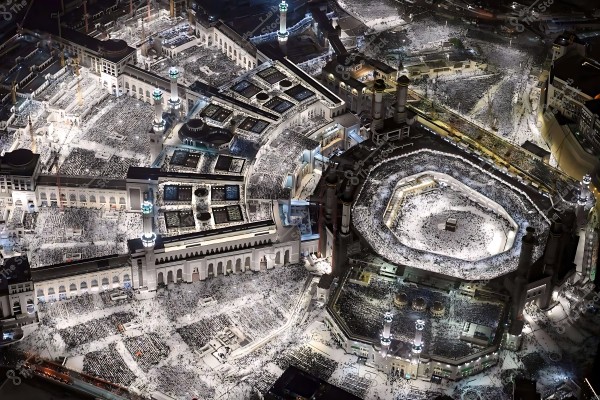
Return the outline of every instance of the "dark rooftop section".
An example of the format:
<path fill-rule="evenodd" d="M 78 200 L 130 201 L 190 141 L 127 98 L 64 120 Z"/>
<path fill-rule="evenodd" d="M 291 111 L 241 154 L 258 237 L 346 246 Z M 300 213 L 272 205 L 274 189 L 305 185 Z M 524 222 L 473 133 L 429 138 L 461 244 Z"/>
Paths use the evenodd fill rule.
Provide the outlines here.
<path fill-rule="evenodd" d="M 585 107 L 591 112 L 596 115 L 600 115 L 600 99 L 594 99 L 588 101 L 584 103 Z"/>
<path fill-rule="evenodd" d="M 220 92 L 214 87 L 199 81 L 197 81 L 189 86 L 190 90 L 209 97 L 216 97 L 243 109 L 248 110 L 252 112 L 262 116 L 273 121 L 277 121 L 280 117 L 272 113 L 267 112 L 259 108 L 246 103 L 227 95 Z"/>
<path fill-rule="evenodd" d="M 6 294 L 8 290 L 8 285 L 27 282 L 31 279 L 31 271 L 28 259 L 25 255 L 4 259 L 0 258 L 2 265 L 0 265 L 0 294 Z"/>
<path fill-rule="evenodd" d="M 62 263 L 44 267 L 36 268 L 31 271 L 32 281 L 38 282 L 83 274 L 92 272 L 109 270 L 127 265 L 129 262 L 129 255 L 119 255 L 115 254 L 113 255 L 105 256 L 87 259 L 78 261 Z"/>
<path fill-rule="evenodd" d="M 574 82 L 570 86 L 577 88 L 589 96 L 594 97 L 600 94 L 600 65 L 591 59 L 582 56 L 578 54 L 566 55 L 554 61 L 553 71 L 555 76 L 566 82 L 570 79 Z"/>
<path fill-rule="evenodd" d="M 537 400 L 541 399 L 541 394 L 537 393 L 536 386 L 536 381 L 517 377 L 514 381 L 514 400 Z"/>
<path fill-rule="evenodd" d="M 332 283 L 334 278 L 332 274 L 323 274 L 319 280 L 318 284 L 318 288 L 325 289 L 330 289 Z"/>
<path fill-rule="evenodd" d="M 554 44 L 564 45 L 565 46 L 569 44 L 571 42 L 585 45 L 585 42 L 580 39 L 574 32 L 570 32 L 566 31 L 561 34 L 555 39 Z"/>
<path fill-rule="evenodd" d="M 265 395 L 266 400 L 302 399 L 321 400 L 360 400 L 359 397 L 344 390 L 336 386 L 330 384 L 294 366 L 289 366 L 277 380 Z"/>
<path fill-rule="evenodd" d="M 311 86 L 317 90 L 330 101 L 336 104 L 343 103 L 341 99 L 317 81 L 311 76 L 306 73 L 301 69 L 294 64 L 285 59 L 278 60 L 279 62 L 292 71 L 296 75 L 306 82 Z"/>
<path fill-rule="evenodd" d="M 370 58 L 366 58 L 365 61 L 373 67 L 378 70 L 384 73 L 385 74 L 392 74 L 398 71 L 394 68 L 378 60 Z"/>
<path fill-rule="evenodd" d="M 257 228 L 267 227 L 275 225 L 274 220 L 265 220 L 261 221 L 255 222 L 208 230 L 197 232 L 188 233 L 180 235 L 165 237 L 158 235 L 156 241 L 155 249 L 163 249 L 165 244 L 186 240 L 199 239 L 223 234 L 239 232 L 246 230 Z M 134 253 L 139 250 L 143 249 L 141 238 L 137 238 L 128 240 L 128 247 L 131 253 Z"/>
<path fill-rule="evenodd" d="M 129 167 L 127 175 L 127 179 L 146 180 L 157 180 L 162 177 L 163 178 L 208 180 L 221 181 L 230 181 L 243 182 L 244 176 L 216 174 L 189 173 L 181 172 L 173 172 L 161 171 L 160 168 L 133 167 Z M 62 179 L 61 184 L 62 186 Z"/>
<path fill-rule="evenodd" d="M 551 153 L 542 148 L 534 143 L 528 140 L 521 145 L 521 147 L 533 154 L 543 159 L 544 158 L 549 157 Z"/>
<path fill-rule="evenodd" d="M 0 173 L 9 173 L 15 175 L 31 177 L 34 173 L 40 156 L 31 152 L 29 149 L 17 149 L 13 151 L 5 153 L 4 156 L 0 157 Z"/>
<path fill-rule="evenodd" d="M 107 179 L 103 177 L 73 176 L 66 176 L 60 175 L 60 183 L 61 187 L 83 187 L 107 189 L 118 190 L 125 190 L 126 186 L 125 180 L 121 179 Z M 51 186 L 57 186 L 57 175 L 39 175 L 37 182 L 38 185 Z"/>

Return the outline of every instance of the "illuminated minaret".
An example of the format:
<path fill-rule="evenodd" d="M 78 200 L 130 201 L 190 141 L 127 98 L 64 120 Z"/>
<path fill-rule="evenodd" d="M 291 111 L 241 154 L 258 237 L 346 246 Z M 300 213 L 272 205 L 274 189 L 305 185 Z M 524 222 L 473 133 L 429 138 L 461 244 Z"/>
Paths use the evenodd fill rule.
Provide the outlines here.
<path fill-rule="evenodd" d="M 283 42 L 287 41 L 288 35 L 289 37 L 289 32 L 287 31 L 286 22 L 286 17 L 287 13 L 288 5 L 285 0 L 282 0 L 282 1 L 279 6 L 280 14 L 280 28 L 278 32 L 278 41 Z"/>
<path fill-rule="evenodd" d="M 170 97 L 168 101 L 169 107 L 172 111 L 177 110 L 181 107 L 181 101 L 178 95 L 178 91 L 177 82 L 179 76 L 179 72 L 176 67 L 172 67 L 169 69 L 170 87 Z"/>
<path fill-rule="evenodd" d="M 150 164 L 153 164 L 162 151 L 163 139 L 163 135 L 165 127 L 165 122 L 162 117 L 162 91 L 157 88 L 153 92 L 153 96 L 155 108 L 155 114 L 153 124 L 153 130 L 150 134 L 150 147 L 151 159 Z"/>
<path fill-rule="evenodd" d="M 159 88 L 155 88 L 153 92 L 153 97 L 155 109 L 153 126 L 153 130 L 158 133 L 158 132 L 163 133 L 165 125 L 165 123 L 162 117 L 163 110 L 162 107 L 162 99 L 163 93 Z"/>
<path fill-rule="evenodd" d="M 413 355 L 412 362 L 414 364 L 418 363 L 419 358 L 421 352 L 423 348 L 422 335 L 422 331 L 424 330 L 425 322 L 424 320 L 417 320 L 415 323 L 415 337 L 413 341 L 412 354 Z"/>
<path fill-rule="evenodd" d="M 145 193 L 146 198 L 142 204 L 143 224 L 143 233 L 141 237 L 144 248 L 154 248 L 155 243 L 156 239 L 156 235 L 153 231 L 153 206 L 149 194 Z"/>
<path fill-rule="evenodd" d="M 580 186 L 577 200 L 576 211 L 577 224 L 580 228 L 586 225 L 587 221 L 587 214 L 589 210 L 589 205 L 590 201 L 593 197 L 591 192 L 589 188 L 591 181 L 591 176 L 587 174 L 583 176 Z"/>
<path fill-rule="evenodd" d="M 341 197 L 342 205 L 342 214 L 341 233 L 344 235 L 348 235 L 349 231 L 351 216 L 351 207 L 353 200 L 353 187 L 349 184 Z"/>
<path fill-rule="evenodd" d="M 141 275 L 138 271 L 138 276 L 143 276 L 143 281 L 139 282 L 139 287 L 146 287 L 150 290 L 156 290 L 156 271 L 154 247 L 156 242 L 157 235 L 154 233 L 153 226 L 153 215 L 152 190 L 144 193 L 144 200 L 142 204 L 143 224 L 143 232 L 141 239 L 145 253 L 145 268 Z"/>
<path fill-rule="evenodd" d="M 396 101 L 396 106 L 394 116 L 394 121 L 397 123 L 401 123 L 406 122 L 407 115 L 406 111 L 406 107 L 408 91 L 408 86 L 410 82 L 409 78 L 405 75 L 401 75 L 397 80 Z"/>
<path fill-rule="evenodd" d="M 383 126 L 383 121 L 384 117 L 383 112 L 383 94 L 386 88 L 385 83 L 383 79 L 378 79 L 374 81 L 373 91 L 374 89 L 373 100 L 372 118 L 371 129 L 375 130 Z"/>
<path fill-rule="evenodd" d="M 389 311 L 384 314 L 384 324 L 383 331 L 381 337 L 381 353 L 382 357 L 386 358 L 391 342 L 391 325 L 393 318 L 393 314 Z"/>

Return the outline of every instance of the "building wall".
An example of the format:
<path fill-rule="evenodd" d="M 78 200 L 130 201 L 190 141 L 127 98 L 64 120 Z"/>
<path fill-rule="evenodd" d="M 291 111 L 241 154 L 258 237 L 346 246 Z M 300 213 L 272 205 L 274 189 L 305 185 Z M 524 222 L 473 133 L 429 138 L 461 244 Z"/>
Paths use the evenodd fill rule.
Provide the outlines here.
<path fill-rule="evenodd" d="M 548 85 L 548 105 L 558 110 L 562 114 L 568 118 L 577 121 L 586 101 L 591 100 L 592 97 L 569 85 L 570 84 L 555 76 Z"/>
<path fill-rule="evenodd" d="M 132 265 L 133 287 L 138 288 L 145 287 L 149 290 L 155 290 L 160 283 L 167 284 L 173 282 L 184 282 L 188 283 L 221 275 L 235 274 L 249 271 L 259 271 L 299 262 L 299 241 L 294 241 L 265 245 L 267 240 L 264 236 L 256 237 L 254 241 L 242 240 L 223 241 L 217 244 L 192 246 L 181 250 L 177 245 L 176 250 L 160 252 L 155 252 L 150 258 L 144 251 L 132 256 Z M 213 251 L 223 251 L 214 255 Z M 249 247 L 242 248 L 243 243 Z"/>
<path fill-rule="evenodd" d="M 36 189 L 36 207 L 46 207 L 50 206 L 54 203 L 58 206 L 58 198 L 61 198 L 62 207 L 89 207 L 96 208 L 100 207 L 108 209 L 126 209 L 129 203 L 126 190 L 116 190 L 95 188 L 91 188 L 83 186 L 79 187 L 61 187 L 60 194 L 57 186 L 38 186 Z"/>
<path fill-rule="evenodd" d="M 45 302 L 49 302 L 66 299 L 86 293 L 96 293 L 105 290 L 121 287 L 131 282 L 131 269 L 128 265 L 122 267 L 61 278 L 36 282 L 34 283 L 35 295 L 38 301 Z"/>
<path fill-rule="evenodd" d="M 205 26 L 197 21 L 196 26 L 196 35 L 199 39 L 198 44 L 209 46 L 214 46 L 239 66 L 249 71 L 258 65 L 256 54 L 252 54 L 226 35 L 226 34 L 214 26 Z"/>

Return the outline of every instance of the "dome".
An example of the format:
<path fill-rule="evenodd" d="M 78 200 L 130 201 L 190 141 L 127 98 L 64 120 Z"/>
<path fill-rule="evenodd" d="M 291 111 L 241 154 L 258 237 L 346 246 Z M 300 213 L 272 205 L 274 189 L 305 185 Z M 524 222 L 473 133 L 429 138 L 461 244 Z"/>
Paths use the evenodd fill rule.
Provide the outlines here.
<path fill-rule="evenodd" d="M 198 213 L 197 218 L 198 220 L 204 222 L 206 222 L 210 220 L 212 216 L 211 213 L 207 212 L 203 212 L 199 214 Z"/>
<path fill-rule="evenodd" d="M 331 172 L 327 175 L 326 179 L 326 183 L 334 185 L 337 184 L 338 179 L 337 174 L 333 173 L 335 172 Z"/>
<path fill-rule="evenodd" d="M 426 305 L 425 299 L 422 297 L 417 297 L 413 302 L 412 307 L 414 310 L 421 311 L 425 309 Z"/>
<path fill-rule="evenodd" d="M 256 96 L 256 98 L 260 101 L 267 101 L 265 100 L 269 99 L 269 95 L 267 93 L 263 92 L 259 92 Z"/>
<path fill-rule="evenodd" d="M 396 294 L 394 300 L 395 305 L 400 306 L 406 306 L 408 303 L 408 297 L 405 292 L 400 292 Z"/>
<path fill-rule="evenodd" d="M 399 77 L 398 76 L 397 82 L 398 84 L 407 85 L 410 83 L 410 79 L 405 75 L 404 74 Z"/>
<path fill-rule="evenodd" d="M 376 81 L 375 79 L 374 88 L 375 90 L 379 90 L 382 91 L 386 89 L 386 87 L 385 83 L 383 79 L 377 79 Z"/>
<path fill-rule="evenodd" d="M 340 198 L 342 202 L 347 203 L 352 203 L 354 199 L 353 192 L 354 192 L 352 187 L 351 186 L 347 186 L 346 189 Z"/>
<path fill-rule="evenodd" d="M 195 132 L 201 130 L 204 125 L 204 121 L 203 120 L 198 118 L 199 119 L 191 119 L 186 122 L 184 126 L 189 130 Z"/>
<path fill-rule="evenodd" d="M 16 167 L 20 167 L 25 166 L 32 162 L 34 158 L 34 153 L 30 150 L 21 148 L 5 154 L 4 158 L 6 163 L 12 166 Z"/>
<path fill-rule="evenodd" d="M 286 79 L 285 79 L 281 81 L 280 80 L 279 85 L 282 87 L 288 87 L 292 86 L 292 82 Z"/>
<path fill-rule="evenodd" d="M 198 197 L 207 197 L 209 193 L 208 189 L 207 189 L 203 187 L 198 187 L 194 192 L 194 194 Z"/>
<path fill-rule="evenodd" d="M 202 119 L 190 119 L 179 129 L 179 137 L 182 142 L 186 139 L 196 142 L 200 142 L 207 146 L 220 146 L 231 142 L 234 135 L 230 130 L 207 125 Z"/>

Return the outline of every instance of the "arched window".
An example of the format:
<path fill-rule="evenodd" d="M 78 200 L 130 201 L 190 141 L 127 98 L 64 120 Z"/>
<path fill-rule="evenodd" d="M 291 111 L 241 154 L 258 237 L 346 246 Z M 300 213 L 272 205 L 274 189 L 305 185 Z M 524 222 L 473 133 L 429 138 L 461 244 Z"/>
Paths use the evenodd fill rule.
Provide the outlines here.
<path fill-rule="evenodd" d="M 123 204 L 124 206 L 125 202 L 125 198 L 124 197 L 120 197 L 119 202 L 119 204 Z"/>
<path fill-rule="evenodd" d="M 80 289 L 87 289 L 87 282 L 83 281 L 85 282 L 81 282 L 80 287 Z"/>
<path fill-rule="evenodd" d="M 54 295 L 55 293 L 55 291 L 53 287 L 52 287 L 48 289 L 48 295 Z"/>
<path fill-rule="evenodd" d="M 69 196 L 69 201 L 74 202 L 76 202 L 76 195 L 72 193 Z"/>
<path fill-rule="evenodd" d="M 41 192 L 40 195 L 40 199 L 43 200 L 47 200 L 47 196 L 45 192 Z"/>
<path fill-rule="evenodd" d="M 76 291 L 77 289 L 76 285 L 75 284 L 71 284 L 70 287 L 70 291 Z"/>
<path fill-rule="evenodd" d="M 62 286 L 59 286 L 59 293 L 65 293 L 66 291 L 66 289 L 64 285 L 60 285 Z"/>
<path fill-rule="evenodd" d="M 109 279 L 107 278 L 103 278 L 102 281 L 102 286 L 108 286 L 109 283 Z"/>
<path fill-rule="evenodd" d="M 113 284 L 115 283 L 119 283 L 119 277 L 115 275 L 113 278 Z"/>
<path fill-rule="evenodd" d="M 91 282 L 91 287 L 94 288 L 92 287 L 97 287 L 98 285 L 98 281 L 95 279 L 94 278 Z"/>
<path fill-rule="evenodd" d="M 94 195 L 90 195 L 90 202 L 92 203 L 96 203 L 96 196 Z"/>
<path fill-rule="evenodd" d="M 105 202 L 106 204 L 106 200 L 105 196 L 100 196 L 100 203 L 104 204 Z"/>
<path fill-rule="evenodd" d="M 115 197 L 110 197 L 110 204 L 116 204 L 116 202 Z"/>
<path fill-rule="evenodd" d="M 80 202 L 84 203 L 88 201 L 86 201 L 86 196 L 83 194 L 81 194 L 80 197 Z"/>
<path fill-rule="evenodd" d="M 43 299 L 44 295 L 44 291 L 42 289 L 38 289 L 37 292 L 37 296 L 38 298 L 42 297 Z"/>
<path fill-rule="evenodd" d="M 50 200 L 52 200 L 56 201 L 57 197 L 56 199 L 56 193 L 51 193 L 50 196 Z"/>
<path fill-rule="evenodd" d="M 125 274 L 124 277 L 124 282 L 130 282 L 130 278 L 129 274 Z"/>

